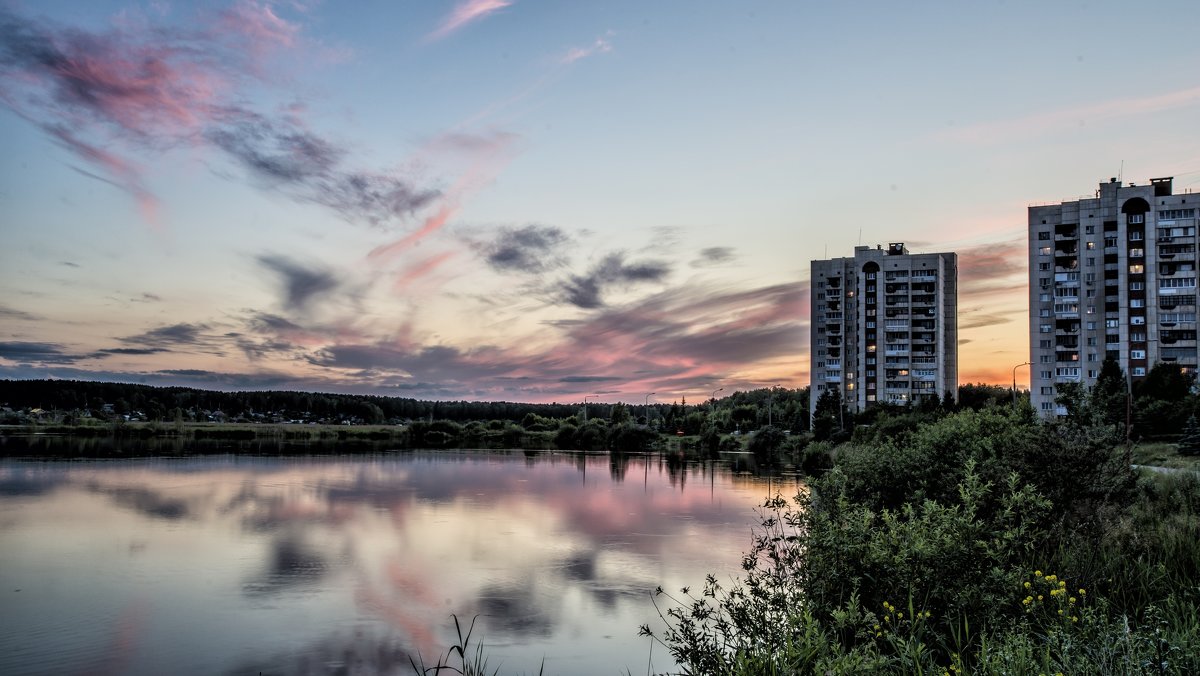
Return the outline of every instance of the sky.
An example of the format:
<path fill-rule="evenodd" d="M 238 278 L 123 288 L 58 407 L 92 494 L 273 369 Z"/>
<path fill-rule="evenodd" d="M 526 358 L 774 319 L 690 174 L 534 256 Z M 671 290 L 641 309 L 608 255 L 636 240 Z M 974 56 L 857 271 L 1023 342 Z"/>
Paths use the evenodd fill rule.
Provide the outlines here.
<path fill-rule="evenodd" d="M 1175 176 L 1175 191 L 1200 190 L 1200 46 L 1191 27 L 1192 3 L 1020 2 L 554 2 L 527 0 L 136 2 L 0 1 L 0 378 L 71 378 L 222 389 L 285 389 L 451 399 L 545 402 L 703 400 L 714 392 L 808 385 L 809 260 L 852 255 L 854 246 L 906 242 L 910 251 L 959 253 L 959 382 L 1009 383 L 1014 366 L 1028 360 L 1026 208 L 1091 195 L 1100 181 Z"/>

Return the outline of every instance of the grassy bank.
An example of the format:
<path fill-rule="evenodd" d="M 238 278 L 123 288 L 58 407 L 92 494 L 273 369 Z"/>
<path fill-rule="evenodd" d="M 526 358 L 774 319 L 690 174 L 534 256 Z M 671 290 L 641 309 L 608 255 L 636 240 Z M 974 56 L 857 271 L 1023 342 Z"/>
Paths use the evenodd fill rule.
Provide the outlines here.
<path fill-rule="evenodd" d="M 834 449 L 835 468 L 810 482 L 810 492 L 790 500 L 778 498 L 768 504 L 741 580 L 730 586 L 710 577 L 703 589 L 663 592 L 657 601 L 662 623 L 644 627 L 692 674 L 872 673 L 995 674 L 1184 674 L 1200 672 L 1200 478 L 1192 474 L 1137 473 L 1130 469 L 1131 455 L 1111 429 L 1040 423 L 1024 412 L 1007 410 L 952 414 L 900 438 L 842 445 Z"/>

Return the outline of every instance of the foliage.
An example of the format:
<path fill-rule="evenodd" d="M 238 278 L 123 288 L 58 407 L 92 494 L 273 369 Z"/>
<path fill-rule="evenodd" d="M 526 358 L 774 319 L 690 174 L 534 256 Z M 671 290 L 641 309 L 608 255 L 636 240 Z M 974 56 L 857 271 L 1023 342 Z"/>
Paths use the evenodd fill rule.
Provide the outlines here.
<path fill-rule="evenodd" d="M 789 503 L 777 497 L 769 501 L 739 582 L 727 586 L 710 577 L 700 593 L 663 594 L 662 629 L 641 628 L 664 644 L 689 674 L 828 673 L 1192 673 L 1200 668 L 1200 482 L 1192 473 L 1135 477 L 1128 465 L 1129 453 L 1117 445 L 1121 430 L 1097 416 L 1096 424 L 1038 422 L 1029 408 L 986 406 L 922 424 L 900 436 L 870 435 L 868 443 L 843 444 L 835 453 L 837 465 Z M 814 456 L 830 452 L 827 443 L 810 444 Z"/>
<path fill-rule="evenodd" d="M 1198 424 L 1194 413 L 1188 417 L 1188 419 L 1183 429 L 1183 433 L 1178 445 L 1178 449 L 1180 454 L 1193 456 L 1200 455 L 1200 424 Z"/>

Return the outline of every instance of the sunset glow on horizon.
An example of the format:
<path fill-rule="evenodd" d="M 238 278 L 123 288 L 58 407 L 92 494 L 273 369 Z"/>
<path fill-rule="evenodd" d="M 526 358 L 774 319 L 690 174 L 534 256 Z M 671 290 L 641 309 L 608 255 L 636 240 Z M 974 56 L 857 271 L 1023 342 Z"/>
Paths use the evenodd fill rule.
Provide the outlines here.
<path fill-rule="evenodd" d="M 1156 3 L 1152 37 L 1116 54 L 1110 36 L 1134 37 L 1129 6 L 1102 2 L 1084 11 L 1041 3 L 858 5 L 600 2 L 581 5 L 502 0 L 353 4 L 240 0 L 223 3 L 0 1 L 0 223 L 0 378 L 101 380 L 220 389 L 310 390 L 434 399 L 551 402 L 705 399 L 713 392 L 808 385 L 809 260 L 853 255 L 854 246 L 905 242 L 910 252 L 955 251 L 959 257 L 959 383 L 1010 384 L 1014 365 L 1028 361 L 1026 206 L 1079 198 L 1113 175 L 1135 182 L 1174 175 L 1176 193 L 1200 188 L 1198 44 L 1190 34 L 1188 2 Z"/>

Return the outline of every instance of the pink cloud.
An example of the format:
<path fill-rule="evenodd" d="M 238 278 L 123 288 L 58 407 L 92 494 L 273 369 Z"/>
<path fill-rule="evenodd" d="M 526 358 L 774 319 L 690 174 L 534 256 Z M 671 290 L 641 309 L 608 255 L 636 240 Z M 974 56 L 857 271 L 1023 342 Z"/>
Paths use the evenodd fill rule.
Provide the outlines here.
<path fill-rule="evenodd" d="M 429 275 L 446 262 L 455 256 L 455 252 L 443 252 L 429 257 L 406 269 L 398 275 L 394 285 L 394 290 L 398 292 L 403 290 L 412 284 Z"/>
<path fill-rule="evenodd" d="M 510 0 L 466 0 L 457 5 L 454 9 L 443 21 L 440 26 L 426 37 L 427 42 L 439 40 L 458 30 L 466 25 L 513 4 Z"/>
<path fill-rule="evenodd" d="M 567 51 L 560 60 L 562 64 L 570 64 L 587 57 L 600 53 L 607 53 L 613 50 L 609 39 L 615 34 L 610 30 L 602 36 L 597 38 L 593 43 L 585 47 L 574 47 Z"/>
<path fill-rule="evenodd" d="M 1163 94 L 1110 100 L 1042 112 L 1013 119 L 979 123 L 943 132 L 936 136 L 953 141 L 976 143 L 999 143 L 1110 120 L 1154 113 L 1200 104 L 1200 87 L 1193 87 Z"/>

